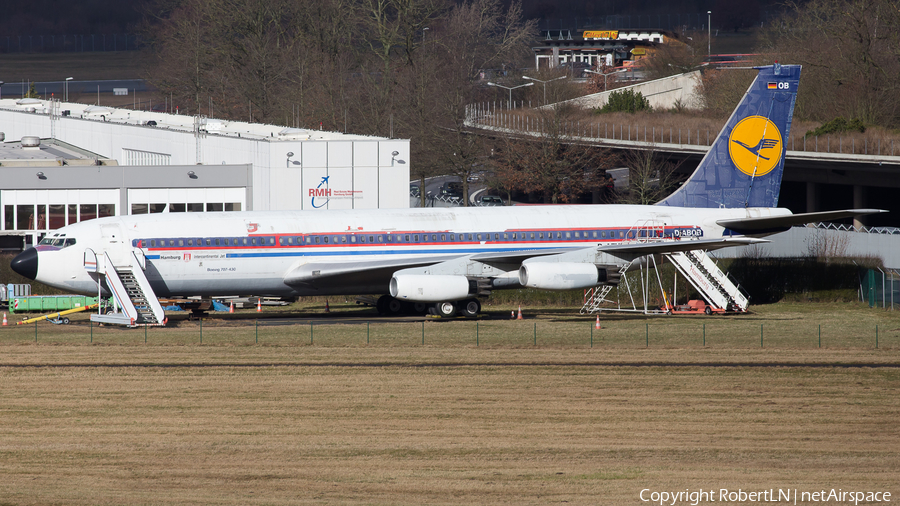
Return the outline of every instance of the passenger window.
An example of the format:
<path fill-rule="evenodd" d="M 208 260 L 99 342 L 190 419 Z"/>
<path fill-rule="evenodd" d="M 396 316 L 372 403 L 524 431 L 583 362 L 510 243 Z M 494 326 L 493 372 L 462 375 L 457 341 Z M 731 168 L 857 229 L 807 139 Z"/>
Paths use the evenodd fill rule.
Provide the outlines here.
<path fill-rule="evenodd" d="M 373 236 L 368 236 L 368 242 L 372 243 L 374 238 Z"/>
<path fill-rule="evenodd" d="M 539 239 L 543 240 L 544 236 L 543 232 L 540 232 L 539 235 Z"/>
<path fill-rule="evenodd" d="M 531 232 L 533 233 L 530 233 L 530 237 L 533 241 L 535 238 L 535 233 Z"/>
<path fill-rule="evenodd" d="M 494 235 L 494 239 L 495 241 L 499 240 L 499 234 L 495 233 Z"/>
<path fill-rule="evenodd" d="M 580 238 L 580 232 L 576 231 L 574 234 L 575 239 L 576 238 Z"/>
<path fill-rule="evenodd" d="M 350 242 L 352 243 L 356 243 L 356 236 L 354 235 L 350 237 Z"/>
<path fill-rule="evenodd" d="M 601 231 L 601 237 L 604 238 L 606 237 L 606 233 L 605 231 Z"/>
<path fill-rule="evenodd" d="M 377 242 L 382 242 L 382 238 L 383 239 L 381 235 L 377 236 Z"/>
<path fill-rule="evenodd" d="M 330 242 L 329 241 L 329 237 L 328 236 L 324 236 L 323 238 L 323 242 L 326 243 Z"/>
<path fill-rule="evenodd" d="M 270 245 L 274 245 L 275 243 L 275 238 L 269 238 L 269 243 Z"/>
<path fill-rule="evenodd" d="M 210 239 L 206 239 L 205 241 L 205 245 L 208 246 L 212 245 L 211 244 L 211 240 Z"/>
<path fill-rule="evenodd" d="M 155 247 L 156 243 L 156 241 L 155 240 L 151 240 L 151 247 Z"/>
<path fill-rule="evenodd" d="M 320 238 L 318 237 L 315 238 L 315 243 L 318 244 L 319 244 L 320 240 Z"/>
<path fill-rule="evenodd" d="M 347 241 L 347 237 L 343 235 L 341 237 L 341 243 L 346 243 Z"/>
<path fill-rule="evenodd" d="M 597 233 L 598 232 L 594 231 L 592 233 L 593 238 L 597 238 Z"/>
<path fill-rule="evenodd" d="M 215 245 L 218 246 L 220 245 L 220 239 L 218 238 L 216 239 L 215 240 Z"/>
<path fill-rule="evenodd" d="M 566 237 L 564 238 L 569 239 L 571 238 L 571 234 L 570 232 L 566 232 Z"/>

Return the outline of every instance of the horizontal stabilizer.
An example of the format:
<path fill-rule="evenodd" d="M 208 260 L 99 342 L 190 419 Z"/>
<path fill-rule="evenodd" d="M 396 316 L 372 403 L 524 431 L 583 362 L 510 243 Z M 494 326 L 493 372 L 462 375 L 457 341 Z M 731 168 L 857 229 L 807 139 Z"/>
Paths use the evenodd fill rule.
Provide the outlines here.
<path fill-rule="evenodd" d="M 697 250 L 712 250 L 727 247 L 733 247 L 757 244 L 768 243 L 768 240 L 748 237 L 728 237 L 717 239 L 676 240 L 653 242 L 622 244 L 598 247 L 598 251 L 620 255 L 624 253 L 639 255 L 657 254 Z"/>
<path fill-rule="evenodd" d="M 876 209 L 852 209 L 846 210 L 806 213 L 788 215 L 765 217 L 718 220 L 717 224 L 737 232 L 747 233 L 760 232 L 767 232 L 779 229 L 785 230 L 796 225 L 847 218 L 862 215 L 883 213 L 888 211 Z"/>

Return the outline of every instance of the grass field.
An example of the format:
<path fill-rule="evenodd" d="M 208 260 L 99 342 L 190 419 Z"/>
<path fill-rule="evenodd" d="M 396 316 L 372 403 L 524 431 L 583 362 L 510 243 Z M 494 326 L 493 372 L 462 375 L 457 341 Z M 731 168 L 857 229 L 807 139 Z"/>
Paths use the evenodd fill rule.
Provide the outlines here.
<path fill-rule="evenodd" d="M 526 311 L 529 321 L 481 321 L 478 326 L 495 327 L 476 346 L 473 321 L 426 322 L 426 345 L 421 345 L 421 322 L 371 324 L 370 344 L 365 344 L 365 324 L 325 325 L 317 306 L 298 310 L 318 323 L 310 346 L 308 324 L 262 327 L 259 346 L 243 332 L 253 328 L 239 322 L 204 322 L 202 346 L 197 322 L 182 321 L 170 329 L 149 329 L 146 345 L 143 330 L 95 329 L 93 345 L 78 326 L 39 325 L 36 345 L 33 326 L 0 330 L 0 421 L 0 504 L 638 504 L 640 491 L 795 489 L 800 492 L 827 489 L 891 491 L 896 496 L 900 462 L 898 326 L 895 314 L 851 304 L 781 304 L 756 308 L 756 314 L 735 318 L 605 318 L 592 349 L 587 341 L 589 318 L 571 319 L 571 310 Z M 772 345 L 730 342 L 759 323 L 773 328 Z M 703 323 L 724 342 L 704 347 L 679 333 Z M 807 328 L 819 322 L 832 331 L 821 347 L 789 341 L 807 337 Z M 858 342 L 851 335 L 872 326 L 871 343 Z M 884 328 L 886 344 L 874 348 L 874 325 Z M 547 333 L 533 346 L 533 323 Z M 645 347 L 643 331 L 650 323 L 651 347 Z M 339 303 L 331 310 L 351 312 Z M 636 337 L 624 331 L 637 325 Z"/>

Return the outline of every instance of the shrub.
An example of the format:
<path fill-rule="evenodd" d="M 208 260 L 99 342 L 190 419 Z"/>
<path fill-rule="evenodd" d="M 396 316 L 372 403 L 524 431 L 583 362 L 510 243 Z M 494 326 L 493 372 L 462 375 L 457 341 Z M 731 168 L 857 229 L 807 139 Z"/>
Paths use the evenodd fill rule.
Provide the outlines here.
<path fill-rule="evenodd" d="M 611 92 L 608 99 L 607 104 L 598 110 L 599 113 L 622 112 L 634 113 L 640 111 L 650 111 L 651 107 L 648 99 L 643 96 L 641 92 L 636 93 L 629 89 Z"/>
<path fill-rule="evenodd" d="M 861 121 L 857 118 L 851 120 L 847 120 L 842 117 L 838 117 L 815 129 L 808 131 L 805 135 L 805 137 L 811 137 L 824 135 L 834 133 L 838 133 L 850 131 L 856 131 L 860 133 L 864 133 L 866 128 Z"/>

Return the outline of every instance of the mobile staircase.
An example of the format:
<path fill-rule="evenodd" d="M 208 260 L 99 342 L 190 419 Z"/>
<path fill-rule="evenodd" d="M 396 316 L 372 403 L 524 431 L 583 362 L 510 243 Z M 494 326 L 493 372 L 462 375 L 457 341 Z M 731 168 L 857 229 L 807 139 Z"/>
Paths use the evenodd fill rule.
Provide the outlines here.
<path fill-rule="evenodd" d="M 692 251 L 668 253 L 664 255 L 673 262 L 677 269 L 710 304 L 713 312 L 746 312 L 749 302 L 748 298 L 742 291 L 711 259 L 704 250 L 690 250 Z"/>
<path fill-rule="evenodd" d="M 166 324 L 165 313 L 148 280 L 144 273 L 145 259 L 141 250 L 133 249 L 125 255 L 124 261 L 114 263 L 107 252 L 97 253 L 90 249 L 84 251 L 84 266 L 87 271 L 94 272 L 103 279 L 114 300 L 114 312 L 105 314 L 91 314 L 91 320 L 100 323 L 118 324 L 133 327 L 140 325 L 154 325 L 161 326 Z"/>

